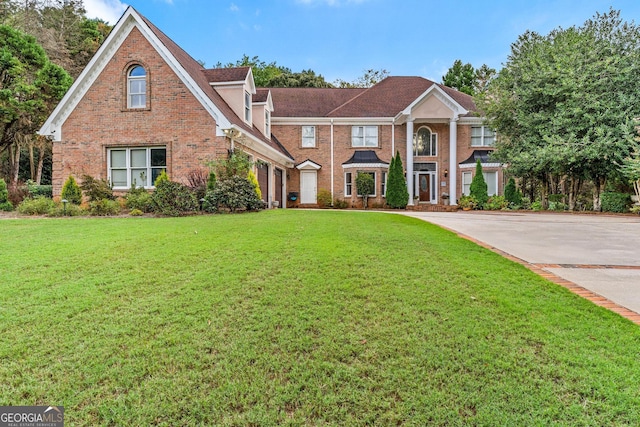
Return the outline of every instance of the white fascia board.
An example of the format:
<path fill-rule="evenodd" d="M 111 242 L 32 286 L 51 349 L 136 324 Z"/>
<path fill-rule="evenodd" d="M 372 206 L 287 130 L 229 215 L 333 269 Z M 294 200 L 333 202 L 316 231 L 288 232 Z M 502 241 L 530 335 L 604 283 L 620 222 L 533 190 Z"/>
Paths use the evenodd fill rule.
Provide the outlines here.
<path fill-rule="evenodd" d="M 458 122 L 459 124 L 476 125 L 484 125 L 486 120 L 485 118 L 481 117 L 477 117 L 473 116 L 475 117 L 460 117 Z"/>
<path fill-rule="evenodd" d="M 466 115 L 469 111 L 464 108 L 443 90 L 436 84 L 434 84 L 430 87 L 418 97 L 407 107 L 400 113 L 411 118 L 411 113 L 414 107 L 421 103 L 430 96 L 435 96 L 447 106 L 452 112 L 454 116 Z"/>
<path fill-rule="evenodd" d="M 133 29 L 137 28 L 188 88 L 190 91 L 216 121 L 216 136 L 223 136 L 222 129 L 230 127 L 230 122 L 191 77 L 142 19 L 132 7 L 128 7 L 105 41 L 51 114 L 38 133 L 47 136 L 53 136 L 54 141 L 60 141 L 62 137 L 61 132 L 62 125 L 90 88 L 116 52 Z"/>
<path fill-rule="evenodd" d="M 232 124 L 229 128 L 238 132 L 243 136 L 250 141 L 247 143 L 241 139 L 235 139 L 234 141 L 242 145 L 244 145 L 254 150 L 259 153 L 272 158 L 278 160 L 283 164 L 287 165 L 293 162 L 293 159 L 288 157 L 283 153 L 273 148 L 252 134 L 245 131 L 244 129 Z"/>
<path fill-rule="evenodd" d="M 501 163 L 481 163 L 482 168 L 499 168 L 503 166 Z M 461 169 L 472 169 L 476 167 L 476 163 L 472 163 L 474 164 L 469 164 L 459 165 L 457 166 Z"/>
<path fill-rule="evenodd" d="M 345 169 L 368 168 L 389 168 L 389 164 L 381 163 L 351 163 L 353 164 L 342 165 L 342 168 Z"/>
<path fill-rule="evenodd" d="M 252 68 L 250 66 L 249 68 L 249 72 L 248 72 L 246 77 L 245 82 L 249 87 L 249 91 L 252 95 L 256 93 L 256 88 L 255 83 L 252 72 Z"/>
<path fill-rule="evenodd" d="M 240 80 L 242 81 L 233 81 L 213 82 L 209 82 L 210 85 L 214 87 L 225 86 L 236 86 L 240 87 L 245 85 L 246 81 L 244 80 Z"/>
<path fill-rule="evenodd" d="M 317 170 L 321 169 L 321 165 L 318 164 L 310 160 L 305 160 L 305 161 L 296 166 L 295 165 L 296 169 L 301 170 Z"/>

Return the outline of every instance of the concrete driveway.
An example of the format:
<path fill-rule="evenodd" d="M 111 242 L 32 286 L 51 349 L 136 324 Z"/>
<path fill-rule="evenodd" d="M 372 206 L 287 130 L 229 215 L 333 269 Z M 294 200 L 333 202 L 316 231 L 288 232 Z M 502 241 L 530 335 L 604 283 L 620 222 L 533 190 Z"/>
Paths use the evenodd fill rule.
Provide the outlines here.
<path fill-rule="evenodd" d="M 452 213 L 430 212 L 407 212 L 406 214 L 432 223 L 470 237 L 516 257 L 584 288 L 636 313 L 640 313 L 640 217 L 576 214 L 460 211 Z"/>

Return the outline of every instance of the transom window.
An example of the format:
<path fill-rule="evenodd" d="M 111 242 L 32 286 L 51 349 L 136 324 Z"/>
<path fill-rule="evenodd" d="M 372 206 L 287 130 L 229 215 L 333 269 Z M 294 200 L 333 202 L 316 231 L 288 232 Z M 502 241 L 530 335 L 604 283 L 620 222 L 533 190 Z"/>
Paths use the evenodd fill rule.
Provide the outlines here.
<path fill-rule="evenodd" d="M 495 132 L 487 127 L 485 126 L 472 126 L 471 131 L 471 146 L 493 146 L 495 142 Z"/>
<path fill-rule="evenodd" d="M 147 74 L 144 67 L 137 65 L 130 69 L 127 76 L 127 108 L 146 108 L 146 92 Z"/>
<path fill-rule="evenodd" d="M 378 126 L 352 126 L 352 147 L 378 147 Z"/>
<path fill-rule="evenodd" d="M 424 127 L 419 129 L 414 138 L 414 156 L 437 156 L 437 134 L 431 132 L 429 128 Z"/>
<path fill-rule="evenodd" d="M 110 149 L 108 153 L 108 178 L 114 189 L 125 189 L 134 186 L 138 187 L 153 188 L 156 179 L 166 167 L 166 148 L 162 147 L 144 148 L 135 148 L 126 148 Z"/>
<path fill-rule="evenodd" d="M 302 148 L 311 148 L 316 146 L 316 132 L 315 126 L 302 126 Z"/>

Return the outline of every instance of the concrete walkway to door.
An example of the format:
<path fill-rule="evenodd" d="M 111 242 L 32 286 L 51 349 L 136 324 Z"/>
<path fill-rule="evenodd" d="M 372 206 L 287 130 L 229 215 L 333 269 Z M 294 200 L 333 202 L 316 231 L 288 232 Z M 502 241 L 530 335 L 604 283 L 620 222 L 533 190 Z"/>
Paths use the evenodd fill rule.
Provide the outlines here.
<path fill-rule="evenodd" d="M 568 285 L 572 282 L 592 292 L 580 292 L 578 287 L 573 287 L 573 291 L 589 298 L 591 293 L 598 294 L 590 298 L 598 304 L 612 309 L 640 324 L 640 218 L 632 216 L 618 216 L 556 213 L 498 212 L 460 211 L 451 213 L 431 212 L 405 212 L 406 215 L 418 218 L 449 229 L 517 258 L 534 271 L 550 273 L 563 279 Z M 624 313 L 629 310 L 636 313 Z"/>

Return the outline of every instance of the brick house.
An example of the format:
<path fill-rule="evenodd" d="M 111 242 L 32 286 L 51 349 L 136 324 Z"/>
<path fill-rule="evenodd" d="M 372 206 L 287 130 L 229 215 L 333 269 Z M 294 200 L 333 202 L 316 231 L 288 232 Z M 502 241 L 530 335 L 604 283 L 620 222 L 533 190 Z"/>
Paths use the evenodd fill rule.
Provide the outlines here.
<path fill-rule="evenodd" d="M 172 180 L 185 182 L 190 173 L 206 168 L 206 163 L 235 149 L 242 149 L 252 157 L 264 200 L 272 207 L 315 206 L 319 190 L 324 190 L 356 207 L 360 202 L 355 185 L 355 175 L 360 172 L 371 173 L 377 186 L 369 201 L 382 206 L 389 161 L 396 151 L 400 152 L 409 178 L 410 204 L 438 204 L 456 201 L 460 194 L 467 193 L 477 158 L 481 159 L 490 194 L 502 192 L 502 168 L 487 158 L 495 137 L 474 114 L 475 107 L 470 96 L 419 77 L 390 77 L 368 89 L 255 88 L 251 68 L 206 69 L 133 8 L 129 6 L 95 55 L 39 131 L 53 140 L 53 191 L 57 196 L 69 174 L 79 177 L 85 174 L 109 180 L 115 191 L 125 192 L 132 184 L 152 189 L 156 175 L 165 169 Z"/>

